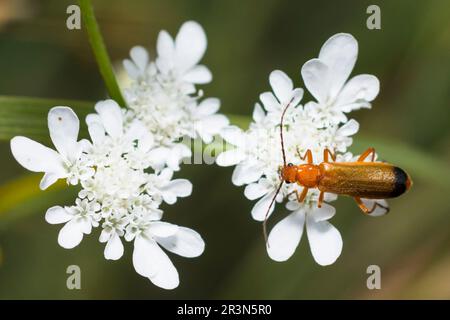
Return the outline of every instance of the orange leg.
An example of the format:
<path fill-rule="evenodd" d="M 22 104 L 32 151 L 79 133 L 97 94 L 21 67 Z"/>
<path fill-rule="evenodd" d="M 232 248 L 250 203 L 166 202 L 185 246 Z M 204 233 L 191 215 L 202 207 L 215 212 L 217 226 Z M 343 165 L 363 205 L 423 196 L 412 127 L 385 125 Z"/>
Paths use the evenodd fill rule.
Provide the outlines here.
<path fill-rule="evenodd" d="M 389 212 L 389 208 L 381 205 L 379 203 L 375 202 L 372 208 L 370 209 L 365 205 L 364 204 L 360 198 L 356 197 L 354 198 L 359 207 L 363 212 L 365 214 L 370 214 L 378 207 L 379 207 L 386 210 L 386 213 Z"/>
<path fill-rule="evenodd" d="M 299 151 L 298 147 L 297 149 L 297 154 L 300 158 L 300 159 L 304 161 L 306 160 L 308 164 L 312 164 L 313 163 L 313 159 L 311 150 L 309 148 L 303 156 L 301 154 Z"/>
<path fill-rule="evenodd" d="M 321 191 L 319 195 L 318 203 L 318 207 L 321 208 L 324 196 L 324 193 L 326 192 L 322 191 Z"/>
<path fill-rule="evenodd" d="M 361 154 L 357 161 L 359 161 L 357 162 L 364 161 L 370 154 L 371 156 L 371 162 L 373 162 L 375 158 L 375 149 L 371 147 L 365 151 L 365 152 Z"/>
<path fill-rule="evenodd" d="M 336 160 L 336 154 L 331 152 L 328 148 L 325 148 L 324 150 L 323 157 L 323 161 L 325 162 L 329 162 L 329 156 L 333 161 L 334 163 Z"/>
<path fill-rule="evenodd" d="M 308 188 L 304 187 L 300 195 L 298 192 L 298 190 L 295 190 L 288 194 L 288 196 L 294 193 L 296 194 L 297 199 L 299 203 L 301 203 L 305 200 L 308 190 Z"/>

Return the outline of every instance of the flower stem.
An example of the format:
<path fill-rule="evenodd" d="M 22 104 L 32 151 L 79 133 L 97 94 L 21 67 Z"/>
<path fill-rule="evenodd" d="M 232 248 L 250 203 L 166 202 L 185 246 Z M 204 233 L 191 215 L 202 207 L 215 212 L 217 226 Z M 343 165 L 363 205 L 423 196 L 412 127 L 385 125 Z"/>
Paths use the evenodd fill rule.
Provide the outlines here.
<path fill-rule="evenodd" d="M 95 17 L 92 5 L 90 0 L 78 0 L 80 7 L 83 21 L 86 28 L 89 40 L 100 72 L 102 76 L 110 96 L 113 99 L 122 107 L 126 107 L 126 103 L 123 97 L 115 76 L 110 59 Z"/>

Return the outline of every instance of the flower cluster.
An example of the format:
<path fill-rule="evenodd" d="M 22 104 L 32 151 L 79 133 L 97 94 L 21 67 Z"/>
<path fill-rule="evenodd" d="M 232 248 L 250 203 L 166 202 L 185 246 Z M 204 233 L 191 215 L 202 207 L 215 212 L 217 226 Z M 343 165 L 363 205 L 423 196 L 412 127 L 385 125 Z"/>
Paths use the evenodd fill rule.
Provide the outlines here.
<path fill-rule="evenodd" d="M 133 80 L 131 85 L 125 92 L 129 107 L 128 117 L 139 119 L 156 138 L 156 143 L 160 146 L 152 151 L 156 159 L 163 160 L 153 165 L 159 168 L 166 165 L 173 170 L 178 170 L 180 161 L 184 158 L 191 156 L 191 150 L 184 144 L 179 141 L 186 136 L 193 139 L 200 138 L 206 143 L 210 143 L 214 136 L 221 132 L 229 123 L 228 118 L 223 115 L 216 113 L 220 106 L 220 101 L 216 98 L 209 98 L 201 100 L 202 92 L 197 92 L 195 85 L 209 83 L 212 79 L 212 74 L 206 66 L 198 64 L 204 54 L 207 44 L 206 37 L 200 25 L 194 22 L 187 22 L 182 25 L 178 34 L 174 40 L 166 31 L 161 31 L 157 40 L 157 50 L 158 56 L 154 62 L 150 62 L 148 52 L 143 48 L 138 46 L 131 49 L 130 54 L 131 60 L 124 60 L 124 66 L 128 74 Z"/>
<path fill-rule="evenodd" d="M 81 242 L 85 234 L 91 234 L 92 228 L 101 227 L 100 242 L 106 243 L 104 253 L 106 259 L 117 260 L 124 254 L 123 240 L 134 243 L 133 264 L 137 273 L 147 278 L 157 286 L 167 289 L 173 289 L 179 285 L 178 272 L 163 249 L 185 257 L 196 257 L 202 254 L 205 245 L 200 235 L 193 230 L 162 221 L 163 213 L 160 207 L 163 203 L 174 204 L 179 197 L 188 197 L 192 191 L 192 185 L 187 179 L 173 179 L 174 171 L 179 170 L 180 161 L 192 151 L 180 141 L 183 137 L 200 138 L 207 142 L 224 127 L 228 126 L 227 118 L 216 113 L 219 107 L 218 99 L 206 99 L 200 102 L 194 85 L 211 81 L 211 74 L 205 66 L 197 65 L 206 50 L 206 38 L 202 27 L 194 22 L 186 22 L 181 28 L 174 41 L 166 31 L 161 32 L 158 39 L 158 58 L 150 64 L 147 53 L 141 46 L 131 49 L 131 60 L 125 60 L 124 64 L 133 81 L 127 93 L 128 109 L 123 109 L 113 100 L 100 101 L 95 106 L 95 112 L 86 117 L 90 140 L 78 140 L 80 122 L 71 108 L 62 106 L 52 108 L 48 115 L 48 129 L 56 151 L 25 137 L 14 137 L 11 141 L 11 150 L 17 161 L 28 170 L 45 173 L 39 186 L 44 190 L 59 179 L 66 179 L 68 184 L 81 186 L 74 206 L 55 206 L 47 210 L 45 217 L 50 224 L 64 224 L 58 235 L 58 243 L 65 248 L 73 248 Z"/>
<path fill-rule="evenodd" d="M 244 131 L 236 127 L 225 128 L 221 136 L 235 147 L 220 154 L 217 159 L 217 163 L 222 166 L 236 165 L 231 180 L 237 186 L 246 185 L 244 194 L 250 200 L 258 199 L 251 212 L 253 219 L 262 222 L 280 183 L 279 167 L 283 162 L 280 143 L 280 118 L 285 107 L 289 104 L 284 119 L 284 142 L 287 161 L 296 165 L 304 162 L 300 158 L 309 148 L 313 153 L 314 163 L 323 161 L 323 149 L 328 148 L 337 154 L 337 161 L 351 161 L 354 157 L 347 149 L 352 143 L 352 136 L 358 131 L 359 125 L 357 121 L 347 118 L 347 113 L 354 110 L 371 107 L 370 103 L 379 93 L 379 80 L 373 75 L 358 75 L 348 80 L 357 58 L 358 48 L 357 41 L 349 34 L 335 34 L 322 47 L 318 58 L 310 60 L 303 65 L 301 73 L 305 86 L 316 100 L 301 105 L 304 89 L 294 87 L 292 80 L 283 71 L 275 70 L 270 75 L 269 80 L 273 92 L 265 92 L 260 95 L 261 104 L 256 102 L 253 113 L 253 120 L 248 130 Z M 319 193 L 318 189 L 309 189 L 303 204 L 297 201 L 295 191 L 301 193 L 303 187 L 297 184 L 284 184 L 276 198 L 277 203 L 288 200 L 286 207 L 291 213 L 274 226 L 268 237 L 267 250 L 270 257 L 277 261 L 285 261 L 292 256 L 300 241 L 305 224 L 313 258 L 319 265 L 333 264 L 342 251 L 342 239 L 338 230 L 327 221 L 335 215 L 335 209 L 329 203 L 338 197 L 332 194 L 325 194 L 325 202 L 320 209 L 317 205 Z M 372 215 L 383 213 L 380 207 Z M 272 206 L 269 215 L 273 212 L 275 206 Z M 371 200 L 363 199 L 367 204 Z"/>

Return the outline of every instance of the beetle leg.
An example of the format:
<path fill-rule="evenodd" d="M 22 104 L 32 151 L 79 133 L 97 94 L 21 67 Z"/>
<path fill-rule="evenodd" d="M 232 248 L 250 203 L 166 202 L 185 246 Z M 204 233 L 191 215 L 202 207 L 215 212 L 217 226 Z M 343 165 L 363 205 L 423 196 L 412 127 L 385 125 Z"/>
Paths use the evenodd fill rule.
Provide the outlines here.
<path fill-rule="evenodd" d="M 364 161 L 370 154 L 371 156 L 371 162 L 374 162 L 375 156 L 375 149 L 371 147 L 365 151 L 365 152 L 361 154 L 357 161 L 359 162 Z"/>
<path fill-rule="evenodd" d="M 328 148 L 325 148 L 324 150 L 323 157 L 323 161 L 325 162 L 329 162 L 329 158 L 328 157 L 330 156 L 334 163 L 335 161 L 336 163 L 336 154 L 331 152 Z"/>
<path fill-rule="evenodd" d="M 361 198 L 358 198 L 356 197 L 354 198 L 356 202 L 360 208 L 363 212 L 365 214 L 370 214 L 379 206 L 385 209 L 387 209 L 380 205 L 376 202 L 374 202 L 374 204 L 372 208 L 371 209 L 367 208 L 367 206 L 362 202 Z"/>
<path fill-rule="evenodd" d="M 298 192 L 298 190 L 293 190 L 290 194 L 289 192 L 288 197 L 292 194 L 295 193 L 298 201 L 300 203 L 302 203 L 306 197 L 308 190 L 308 188 L 304 187 L 300 195 Z"/>
<path fill-rule="evenodd" d="M 324 193 L 326 192 L 322 191 L 321 191 L 319 195 L 318 203 L 318 207 L 321 208 L 324 197 Z"/>
<path fill-rule="evenodd" d="M 312 164 L 313 163 L 313 159 L 311 150 L 309 149 L 307 150 L 303 156 L 301 154 L 297 146 L 297 154 L 301 160 L 305 161 L 306 160 L 308 164 Z"/>

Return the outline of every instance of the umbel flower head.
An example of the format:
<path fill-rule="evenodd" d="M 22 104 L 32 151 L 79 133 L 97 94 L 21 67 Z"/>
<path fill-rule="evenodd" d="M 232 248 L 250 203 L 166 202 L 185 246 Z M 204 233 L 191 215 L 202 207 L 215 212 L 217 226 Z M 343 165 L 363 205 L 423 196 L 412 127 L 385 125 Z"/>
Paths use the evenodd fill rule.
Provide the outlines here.
<path fill-rule="evenodd" d="M 235 147 L 220 154 L 216 161 L 221 166 L 235 166 L 231 181 L 237 186 L 246 185 L 244 195 L 250 200 L 258 200 L 251 211 L 253 219 L 262 222 L 280 183 L 279 167 L 283 162 L 280 143 L 280 118 L 285 107 L 289 104 L 284 119 L 284 144 L 287 161 L 296 165 L 305 162 L 299 158 L 310 148 L 315 162 L 322 162 L 324 148 L 336 151 L 337 161 L 350 161 L 354 156 L 346 150 L 352 143 L 352 136 L 359 130 L 359 123 L 353 119 L 348 119 L 347 115 L 350 111 L 371 107 L 370 103 L 379 93 L 379 81 L 374 75 L 359 75 L 348 80 L 357 58 L 358 46 L 353 36 L 341 33 L 333 36 L 323 45 L 318 58 L 310 60 L 303 65 L 301 72 L 306 87 L 316 100 L 302 105 L 303 89 L 294 87 L 293 81 L 282 71 L 276 70 L 270 73 L 269 81 L 273 92 L 265 92 L 260 95 L 261 103 L 256 103 L 253 113 L 253 119 L 248 130 L 244 131 L 236 127 L 225 128 L 221 136 Z M 285 261 L 293 255 L 299 243 L 305 228 L 313 257 L 319 265 L 328 265 L 334 263 L 341 253 L 343 242 L 339 231 L 327 221 L 335 215 L 335 208 L 328 203 L 338 198 L 335 194 L 325 193 L 325 203 L 319 209 L 317 205 L 319 190 L 310 188 L 304 202 L 299 203 L 294 192 L 301 193 L 303 187 L 297 184 L 283 184 L 274 203 L 280 203 L 287 199 L 286 208 L 290 213 L 273 227 L 268 237 L 267 250 L 270 257 L 277 261 Z M 379 215 L 382 210 L 376 210 L 371 215 Z M 272 214 L 275 204 L 267 214 Z M 364 199 L 365 203 L 369 204 L 371 200 Z"/>
<path fill-rule="evenodd" d="M 207 39 L 201 26 L 197 22 L 189 21 L 182 25 L 174 40 L 165 30 L 160 32 L 157 41 L 157 51 L 158 55 L 155 61 L 151 63 L 148 52 L 144 48 L 139 46 L 132 48 L 130 52 L 131 60 L 124 60 L 124 66 L 129 76 L 132 80 L 131 85 L 125 92 L 130 110 L 126 116 L 139 119 L 156 138 L 155 143 L 160 147 L 156 148 L 151 152 L 160 155 L 156 158 L 165 160 L 154 164 L 159 167 L 166 165 L 174 170 L 179 170 L 179 164 L 182 159 L 191 156 L 191 150 L 179 141 L 185 137 L 194 138 L 200 138 L 206 143 L 210 143 L 216 135 L 229 125 L 228 117 L 217 113 L 221 102 L 216 98 L 209 98 L 201 100 L 202 92 L 198 92 L 195 85 L 209 83 L 212 79 L 212 74 L 206 66 L 198 64 L 205 52 L 207 45 Z"/>
<path fill-rule="evenodd" d="M 122 258 L 124 250 L 123 240 L 134 243 L 133 264 L 136 272 L 161 288 L 172 289 L 179 285 L 178 272 L 167 255 L 167 251 L 189 258 L 201 255 L 204 250 L 204 241 L 196 231 L 163 221 L 162 204 L 174 204 L 178 198 L 190 196 L 193 186 L 188 180 L 173 178 L 174 171 L 178 170 L 181 159 L 191 154 L 190 148 L 180 142 L 183 137 L 200 138 L 207 142 L 223 128 L 228 127 L 228 118 L 216 113 L 219 107 L 219 100 L 211 98 L 200 101 L 194 85 L 211 81 L 211 72 L 204 66 L 197 64 L 206 50 L 206 37 L 201 26 L 194 22 L 186 22 L 174 41 L 167 32 L 162 31 L 158 39 L 158 58 L 150 64 L 147 52 L 141 47 L 131 49 L 131 59 L 124 62 L 130 76 L 134 80 L 126 98 L 131 109 L 121 109 L 114 100 L 99 101 L 95 106 L 95 112 L 86 117 L 90 140 L 78 140 L 79 120 L 71 108 L 62 106 L 52 108 L 48 115 L 48 128 L 56 151 L 25 137 L 14 137 L 11 141 L 11 150 L 17 161 L 28 170 L 44 173 L 40 186 L 44 190 L 59 179 L 66 179 L 67 183 L 82 187 L 73 206 L 55 206 L 48 209 L 45 218 L 50 224 L 63 224 L 58 236 L 58 244 L 67 249 L 76 247 L 93 228 L 101 227 L 100 242 L 105 243 L 104 255 L 106 259 L 115 260 Z"/>

